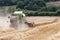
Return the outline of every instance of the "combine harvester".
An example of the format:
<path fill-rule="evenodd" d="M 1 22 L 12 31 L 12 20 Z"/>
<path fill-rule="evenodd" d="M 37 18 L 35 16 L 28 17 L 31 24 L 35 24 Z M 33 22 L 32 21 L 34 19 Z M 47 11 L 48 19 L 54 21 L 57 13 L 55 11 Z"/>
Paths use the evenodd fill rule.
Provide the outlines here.
<path fill-rule="evenodd" d="M 22 11 L 15 11 L 14 14 L 10 14 L 12 15 L 8 17 L 10 20 L 11 25 L 9 26 L 18 30 L 25 29 L 23 28 L 28 28 L 28 25 L 26 24 L 25 23 L 26 16 L 25 15 Z"/>

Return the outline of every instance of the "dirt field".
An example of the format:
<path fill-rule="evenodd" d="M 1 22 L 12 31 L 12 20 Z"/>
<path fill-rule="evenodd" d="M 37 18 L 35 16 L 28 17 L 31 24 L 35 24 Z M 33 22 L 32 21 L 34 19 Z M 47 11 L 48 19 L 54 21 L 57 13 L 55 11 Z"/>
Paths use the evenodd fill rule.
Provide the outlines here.
<path fill-rule="evenodd" d="M 31 29 L 30 28 L 22 31 L 16 31 L 16 30 L 14 30 L 12 27 L 11 29 L 2 30 L 2 29 L 0 29 L 0 40 L 60 40 L 60 17 L 27 17 L 28 18 L 28 20 L 30 20 L 39 23 L 40 21 L 41 23 L 43 22 L 44 23 L 44 22 L 52 21 L 52 20 L 55 20 L 55 18 L 57 18 L 57 21 L 50 24 L 49 23 L 45 25 L 37 26 Z M 38 20 L 36 21 L 36 20 Z M 37 21 L 38 21 L 38 22 Z"/>

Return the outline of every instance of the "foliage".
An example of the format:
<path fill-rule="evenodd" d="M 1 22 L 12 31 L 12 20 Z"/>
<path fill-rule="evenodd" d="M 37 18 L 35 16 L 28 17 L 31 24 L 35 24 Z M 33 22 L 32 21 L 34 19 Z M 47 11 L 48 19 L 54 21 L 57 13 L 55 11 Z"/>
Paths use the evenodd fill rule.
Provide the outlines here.
<path fill-rule="evenodd" d="M 56 13 L 57 16 L 60 16 L 60 10 L 57 10 Z"/>
<path fill-rule="evenodd" d="M 37 3 L 38 5 L 43 4 L 46 2 L 55 1 L 60 1 L 58 0 L 0 0 L 0 6 L 4 6 L 15 5 L 18 3 L 18 5 L 20 1 L 20 3 L 23 2 L 25 7 L 27 5 L 29 4 L 31 4 L 35 3 L 33 4 Z M 44 3 L 44 1 L 45 1 L 45 2 Z"/>
<path fill-rule="evenodd" d="M 38 15 L 43 16 L 55 16 L 56 14 L 56 12 L 40 12 L 40 14 Z"/>
<path fill-rule="evenodd" d="M 15 7 L 9 7 L 8 10 L 9 13 L 13 13 L 16 9 Z"/>
<path fill-rule="evenodd" d="M 16 1 L 17 0 L 0 0 L 0 6 L 7 6 L 14 5 Z"/>
<path fill-rule="evenodd" d="M 39 11 L 44 12 L 42 11 L 49 12 L 55 12 L 59 9 L 58 8 L 57 6 L 50 5 L 52 6 L 49 6 L 41 8 L 41 10 Z"/>
<path fill-rule="evenodd" d="M 49 6 L 46 5 L 46 2 L 55 1 L 59 1 L 57 0 L 0 0 L 0 6 L 3 7 L 1 6 L 6 6 L 15 5 L 16 7 L 17 8 L 13 7 L 9 7 L 8 10 L 8 12 L 13 13 L 15 11 L 19 11 L 23 10 L 26 15 L 29 16 L 50 16 L 54 15 L 52 16 L 58 15 L 59 17 L 60 13 L 60 5 L 59 7 L 51 5 Z M 30 11 L 27 11 L 28 10 Z"/>
<path fill-rule="evenodd" d="M 54 6 L 52 5 L 47 7 L 48 11 L 55 12 L 56 12 L 58 8 L 56 7 L 58 6 Z"/>
<path fill-rule="evenodd" d="M 17 4 L 17 8 L 25 9 L 30 10 L 36 10 L 41 8 L 42 7 L 46 6 L 45 2 L 43 1 L 45 0 L 30 0 L 26 1 L 28 0 L 24 1 L 26 0 L 22 1 L 20 0 Z"/>
<path fill-rule="evenodd" d="M 25 12 L 26 16 L 56 16 L 56 12 L 36 12 L 38 11 L 34 12 L 35 11 L 31 12 Z"/>

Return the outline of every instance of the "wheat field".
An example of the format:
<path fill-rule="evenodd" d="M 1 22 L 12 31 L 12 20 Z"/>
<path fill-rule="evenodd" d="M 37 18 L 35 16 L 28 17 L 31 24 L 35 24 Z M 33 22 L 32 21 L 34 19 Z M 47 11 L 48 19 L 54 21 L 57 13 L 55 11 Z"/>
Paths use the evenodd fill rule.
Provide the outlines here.
<path fill-rule="evenodd" d="M 12 28 L 4 30 L 0 29 L 0 40 L 60 40 L 60 17 L 57 17 L 57 21 L 53 23 L 39 26 L 34 27 L 30 29 L 31 28 L 24 30 L 20 31 L 16 31 L 16 30 Z M 51 20 L 51 19 L 50 18 L 50 20 Z"/>

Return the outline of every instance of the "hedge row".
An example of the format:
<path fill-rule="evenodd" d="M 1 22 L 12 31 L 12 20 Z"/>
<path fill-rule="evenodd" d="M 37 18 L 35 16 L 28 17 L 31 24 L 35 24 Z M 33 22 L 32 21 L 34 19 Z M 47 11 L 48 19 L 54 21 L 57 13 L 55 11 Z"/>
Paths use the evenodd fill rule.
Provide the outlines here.
<path fill-rule="evenodd" d="M 60 16 L 60 11 L 56 11 L 58 12 L 25 12 L 26 16 Z"/>

